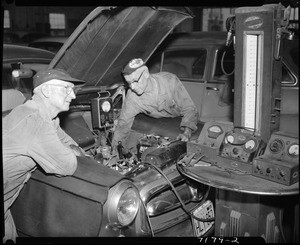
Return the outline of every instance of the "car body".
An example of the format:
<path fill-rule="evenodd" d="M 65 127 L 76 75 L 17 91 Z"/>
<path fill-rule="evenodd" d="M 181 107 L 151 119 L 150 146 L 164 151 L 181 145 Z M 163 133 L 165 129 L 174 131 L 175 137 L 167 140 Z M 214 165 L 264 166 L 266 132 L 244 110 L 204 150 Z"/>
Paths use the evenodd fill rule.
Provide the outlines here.
<path fill-rule="evenodd" d="M 42 49 L 48 50 L 55 53 L 59 50 L 67 39 L 69 37 L 61 36 L 51 36 L 49 37 L 45 37 L 39 38 L 35 40 L 28 44 L 29 47 L 41 48 Z"/>
<path fill-rule="evenodd" d="M 174 167 L 178 158 L 186 152 L 186 142 L 170 141 L 153 141 L 153 136 L 146 138 L 153 143 L 146 151 L 145 147 L 140 162 L 130 158 L 123 161 L 116 160 L 110 153 L 109 146 L 110 134 L 114 128 L 112 124 L 101 128 L 95 126 L 92 121 L 100 116 L 93 102 L 99 98 L 113 101 L 116 116 L 121 107 L 124 93 L 124 82 L 119 70 L 131 57 L 140 56 L 146 60 L 177 24 L 193 16 L 186 7 L 98 7 L 83 21 L 53 58 L 48 67 L 64 69 L 73 76 L 87 82 L 77 90 L 76 99 L 71 104 L 69 111 L 60 115 L 61 126 L 92 158 L 78 158 L 78 167 L 74 175 L 62 178 L 52 175 L 45 175 L 42 170 L 37 169 L 26 184 L 12 207 L 12 213 L 19 236 L 42 237 L 52 237 L 145 236 L 193 236 L 194 232 L 189 212 L 202 205 L 209 193 L 209 188 L 185 181 Z M 147 43 L 147 47 L 138 47 L 138 43 L 144 43 L 150 36 L 152 41 Z M 213 230 L 212 222 L 201 235 L 207 234 Z M 181 206 L 179 197 L 185 203 L 186 210 Z M 100 96 L 101 93 L 112 95 L 108 98 Z M 177 197 L 171 192 L 172 187 L 177 191 Z M 22 71 L 22 67 L 15 70 Z"/>

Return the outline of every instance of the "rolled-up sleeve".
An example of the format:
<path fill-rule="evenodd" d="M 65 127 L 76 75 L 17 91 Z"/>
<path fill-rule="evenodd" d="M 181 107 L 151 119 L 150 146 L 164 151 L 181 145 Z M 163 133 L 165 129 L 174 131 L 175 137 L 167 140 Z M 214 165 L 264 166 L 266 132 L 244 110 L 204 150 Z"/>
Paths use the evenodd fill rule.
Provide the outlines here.
<path fill-rule="evenodd" d="M 141 112 L 140 111 L 140 110 L 135 102 L 129 97 L 127 97 L 122 108 L 116 129 L 114 133 L 113 141 L 112 142 L 113 147 L 117 145 L 120 140 L 123 144 L 125 140 L 126 141 L 129 134 L 136 115 Z"/>
<path fill-rule="evenodd" d="M 62 175 L 72 175 L 75 171 L 77 167 L 77 160 L 76 156 L 66 143 L 62 141 L 58 135 L 56 130 L 50 122 L 42 121 L 36 129 L 36 131 L 31 142 L 28 146 L 28 154 L 43 168 L 45 172 L 57 174 Z M 63 134 L 64 133 L 60 131 L 61 129 L 59 127 L 59 132 Z"/>
<path fill-rule="evenodd" d="M 186 127 L 190 128 L 193 132 L 197 130 L 197 126 L 199 115 L 198 111 L 195 105 L 187 91 L 178 78 L 177 86 L 176 84 L 177 88 L 175 90 L 174 99 L 176 103 L 180 108 L 182 119 L 180 126 L 181 127 Z"/>

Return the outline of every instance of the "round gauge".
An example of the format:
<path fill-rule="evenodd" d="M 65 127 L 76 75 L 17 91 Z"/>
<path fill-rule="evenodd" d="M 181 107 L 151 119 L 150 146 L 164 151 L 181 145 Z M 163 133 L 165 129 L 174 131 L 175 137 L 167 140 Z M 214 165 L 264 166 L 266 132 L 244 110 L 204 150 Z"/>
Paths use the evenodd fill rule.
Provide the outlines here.
<path fill-rule="evenodd" d="M 224 132 L 223 131 L 221 127 L 217 125 L 214 125 L 208 128 L 208 136 L 209 138 L 213 138 L 215 139 L 220 135 Z"/>
<path fill-rule="evenodd" d="M 291 156 L 295 157 L 299 155 L 299 145 L 295 143 L 291 145 L 290 145 L 288 149 L 288 154 Z"/>
<path fill-rule="evenodd" d="M 228 135 L 226 138 L 227 142 L 232 144 L 234 141 L 234 136 L 232 135 Z"/>
<path fill-rule="evenodd" d="M 255 149 L 256 145 L 256 144 L 255 140 L 251 139 L 247 141 L 244 146 L 247 150 L 251 150 Z"/>
<path fill-rule="evenodd" d="M 276 139 L 270 143 L 269 148 L 272 153 L 279 153 L 283 150 L 284 146 L 284 142 L 280 139 Z"/>
<path fill-rule="evenodd" d="M 222 130 L 219 126 L 215 125 L 213 127 L 212 125 L 209 129 L 208 127 L 208 130 L 215 133 L 221 133 L 222 131 Z"/>
<path fill-rule="evenodd" d="M 108 112 L 111 108 L 111 104 L 107 101 L 104 101 L 101 106 L 101 107 L 104 112 Z"/>

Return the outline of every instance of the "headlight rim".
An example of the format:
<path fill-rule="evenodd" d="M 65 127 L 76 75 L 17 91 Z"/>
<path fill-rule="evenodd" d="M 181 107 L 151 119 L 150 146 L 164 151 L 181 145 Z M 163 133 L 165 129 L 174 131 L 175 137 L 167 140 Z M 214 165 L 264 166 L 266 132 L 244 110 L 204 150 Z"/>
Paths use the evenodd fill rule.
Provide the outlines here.
<path fill-rule="evenodd" d="M 110 198 L 109 196 L 108 211 L 108 218 L 109 224 L 113 227 L 119 228 L 123 228 L 129 226 L 135 219 L 139 211 L 140 207 L 140 202 L 141 202 L 138 190 L 133 184 L 127 181 L 120 183 L 114 187 L 112 188 Z M 134 213 L 134 214 L 129 222 L 125 223 L 120 222 L 119 218 L 118 217 L 118 209 L 120 201 L 122 197 L 129 189 L 132 189 L 136 194 L 137 207 Z"/>

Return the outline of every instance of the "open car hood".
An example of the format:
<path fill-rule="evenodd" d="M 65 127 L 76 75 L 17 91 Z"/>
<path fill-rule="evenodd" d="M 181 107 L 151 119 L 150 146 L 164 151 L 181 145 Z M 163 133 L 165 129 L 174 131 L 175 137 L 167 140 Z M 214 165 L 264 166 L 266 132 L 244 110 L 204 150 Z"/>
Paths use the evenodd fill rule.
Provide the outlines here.
<path fill-rule="evenodd" d="M 146 61 L 164 39 L 173 29 L 173 28 L 184 20 L 193 17 L 191 12 L 188 8 L 182 7 L 155 7 L 142 6 L 138 7 L 97 7 L 85 18 L 60 49 L 50 64 L 50 68 L 60 68 L 65 70 L 72 76 L 86 82 L 82 87 L 93 86 L 109 86 L 118 83 L 123 83 L 123 78 L 121 74 L 122 67 L 132 58 L 141 58 Z"/>

